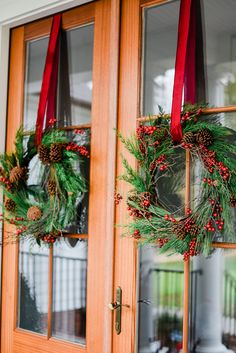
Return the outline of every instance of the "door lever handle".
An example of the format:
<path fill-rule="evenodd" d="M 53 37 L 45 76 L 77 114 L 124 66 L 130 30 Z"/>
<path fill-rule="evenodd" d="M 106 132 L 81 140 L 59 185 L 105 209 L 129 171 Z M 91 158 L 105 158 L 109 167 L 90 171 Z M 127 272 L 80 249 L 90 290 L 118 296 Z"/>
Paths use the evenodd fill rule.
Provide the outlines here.
<path fill-rule="evenodd" d="M 109 309 L 116 312 L 115 315 L 115 329 L 118 336 L 121 332 L 121 321 L 122 307 L 126 307 L 129 308 L 130 306 L 126 304 L 122 304 L 122 291 L 121 287 L 117 287 L 116 292 L 116 301 L 112 302 L 113 303 L 108 304 Z"/>
<path fill-rule="evenodd" d="M 126 304 L 120 304 L 120 303 L 116 301 L 114 302 L 113 302 L 109 304 L 108 305 L 109 309 L 111 310 L 115 310 L 122 306 L 125 307 L 130 308 L 130 305 Z"/>

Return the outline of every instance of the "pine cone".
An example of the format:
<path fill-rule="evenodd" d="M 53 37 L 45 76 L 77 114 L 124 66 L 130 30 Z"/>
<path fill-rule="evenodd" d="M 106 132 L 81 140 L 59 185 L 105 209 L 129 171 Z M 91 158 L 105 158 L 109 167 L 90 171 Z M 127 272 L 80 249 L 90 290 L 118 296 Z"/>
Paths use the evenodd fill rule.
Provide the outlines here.
<path fill-rule="evenodd" d="M 10 173 L 10 178 L 9 178 L 11 183 L 17 183 L 22 180 L 27 179 L 28 169 L 27 167 L 19 167 L 17 166 L 13 168 Z"/>
<path fill-rule="evenodd" d="M 30 220 L 35 221 L 39 220 L 42 216 L 42 212 L 40 208 L 36 206 L 32 206 L 28 209 L 27 214 L 27 218 Z"/>
<path fill-rule="evenodd" d="M 230 205 L 232 208 L 236 208 L 236 197 L 234 196 L 233 195 L 230 199 Z"/>
<path fill-rule="evenodd" d="M 200 227 L 195 224 L 191 225 L 190 229 L 188 230 L 188 234 L 189 232 L 192 236 L 196 236 L 198 235 L 200 231 Z"/>
<path fill-rule="evenodd" d="M 150 200 L 151 198 L 151 196 L 150 192 L 142 192 L 140 195 L 140 197 L 141 201 L 146 200 Z"/>
<path fill-rule="evenodd" d="M 55 196 L 57 192 L 57 186 L 55 181 L 51 180 L 49 180 L 47 185 L 47 189 L 50 196 Z"/>
<path fill-rule="evenodd" d="M 38 148 L 38 155 L 41 162 L 46 165 L 50 164 L 50 151 L 48 147 L 44 145 L 40 145 Z"/>
<path fill-rule="evenodd" d="M 57 163 L 61 162 L 62 158 L 62 144 L 55 143 L 51 145 L 50 150 L 50 158 L 51 162 Z"/>
<path fill-rule="evenodd" d="M 194 144 L 196 141 L 194 133 L 190 131 L 191 132 L 186 132 L 183 136 L 182 141 L 186 144 Z"/>
<path fill-rule="evenodd" d="M 11 199 L 6 199 L 4 205 L 6 210 L 10 212 L 14 212 L 16 208 L 16 205 L 15 201 L 14 201 Z"/>
<path fill-rule="evenodd" d="M 206 128 L 204 128 L 197 132 L 196 137 L 196 142 L 200 145 L 208 146 L 212 145 L 214 141 L 213 138 L 212 134 L 210 130 Z"/>
<path fill-rule="evenodd" d="M 185 238 L 186 233 L 184 229 L 184 227 L 182 223 L 176 223 L 174 224 L 173 224 L 172 228 L 172 232 L 176 235 L 177 235 L 178 238 L 183 239 Z"/>

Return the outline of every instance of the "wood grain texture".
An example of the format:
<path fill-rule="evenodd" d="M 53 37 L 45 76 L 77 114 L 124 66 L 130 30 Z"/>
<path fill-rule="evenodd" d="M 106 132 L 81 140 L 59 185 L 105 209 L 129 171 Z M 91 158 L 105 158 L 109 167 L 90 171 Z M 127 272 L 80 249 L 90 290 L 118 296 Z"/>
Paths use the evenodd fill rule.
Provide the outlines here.
<path fill-rule="evenodd" d="M 68 30 L 94 21 L 95 11 L 95 3 L 92 2 L 67 11 L 62 14 L 62 25 L 64 29 Z M 38 39 L 41 37 L 48 36 L 50 33 L 52 21 L 52 16 L 44 18 L 25 25 L 25 35 L 24 37 L 26 41 Z"/>
<path fill-rule="evenodd" d="M 136 129 L 136 119 L 139 115 L 140 66 L 140 61 L 141 53 L 140 49 L 141 35 L 141 12 L 138 0 L 122 1 L 121 18 L 120 60 L 119 91 L 118 114 L 118 128 L 126 137 Z M 123 303 L 128 304 L 131 308 L 122 308 L 121 334 L 117 335 L 114 329 L 113 344 L 113 353 L 131 353 L 135 352 L 136 333 L 136 310 L 137 296 L 136 298 L 137 275 L 136 271 L 137 267 L 137 248 L 134 240 L 122 237 L 123 230 L 117 226 L 115 236 L 115 260 L 114 297 L 117 285 L 122 288 Z M 123 173 L 121 158 L 121 153 L 125 156 L 131 165 L 135 166 L 135 161 L 124 148 L 124 146 L 118 140 L 117 145 L 117 176 Z M 116 211 L 116 224 L 123 224 L 127 222 L 127 213 L 125 203 L 118 205 Z M 129 186 L 124 182 L 118 182 L 118 190 L 124 195 L 128 192 Z"/>
<path fill-rule="evenodd" d="M 118 11 L 116 7 L 111 6 L 112 1 L 107 0 L 96 2 L 94 38 L 94 50 L 95 56 L 93 66 L 93 93 L 92 116 L 91 155 L 91 161 L 89 211 L 89 236 L 88 259 L 88 288 L 87 292 L 88 296 L 87 313 L 87 348 L 90 353 L 96 352 L 111 353 L 111 344 L 112 314 L 109 309 L 108 305 L 112 298 L 113 255 L 114 229 L 114 204 L 115 162 L 116 135 L 113 130 L 116 126 L 116 114 L 118 55 L 118 40 L 111 37 L 111 33 L 117 32 L 117 23 L 113 16 Z M 114 37 L 118 39 L 118 34 Z M 115 105 L 110 103 L 115 101 Z"/>

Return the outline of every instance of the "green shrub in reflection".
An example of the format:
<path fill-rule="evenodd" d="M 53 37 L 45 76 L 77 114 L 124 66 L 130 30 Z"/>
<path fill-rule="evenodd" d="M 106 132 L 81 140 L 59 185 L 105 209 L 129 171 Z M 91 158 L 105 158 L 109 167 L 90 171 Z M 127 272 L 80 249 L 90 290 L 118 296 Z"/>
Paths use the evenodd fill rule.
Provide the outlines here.
<path fill-rule="evenodd" d="M 20 286 L 21 290 L 20 301 L 20 313 L 19 326 L 20 328 L 40 333 L 44 332 L 43 328 L 44 324 L 43 322 L 43 318 L 38 309 L 35 295 L 32 295 L 27 279 L 21 274 L 20 279 Z M 46 316 L 45 318 L 45 323 L 46 321 Z"/>

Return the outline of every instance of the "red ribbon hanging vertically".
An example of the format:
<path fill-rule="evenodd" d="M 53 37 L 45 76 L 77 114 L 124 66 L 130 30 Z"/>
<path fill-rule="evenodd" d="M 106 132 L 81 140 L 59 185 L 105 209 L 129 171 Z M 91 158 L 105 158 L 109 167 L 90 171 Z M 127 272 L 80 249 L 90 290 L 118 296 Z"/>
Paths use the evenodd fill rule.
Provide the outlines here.
<path fill-rule="evenodd" d="M 181 0 L 179 18 L 178 37 L 176 57 L 174 82 L 172 104 L 171 119 L 171 123 L 170 130 L 172 138 L 174 142 L 180 142 L 182 138 L 181 117 L 181 113 L 182 99 L 183 89 L 185 74 L 186 62 L 188 43 L 190 27 L 191 13 L 191 0 Z M 195 41 L 195 36 L 191 35 L 193 41 Z M 195 70 L 195 66 L 193 69 Z M 191 48 L 191 46 L 188 47 Z"/>
<path fill-rule="evenodd" d="M 57 86 L 58 67 L 59 57 L 59 40 L 61 25 L 61 14 L 56 14 L 53 18 L 52 26 L 49 41 L 46 59 L 42 82 L 39 103 L 37 116 L 35 138 L 35 142 L 37 147 L 41 142 L 44 123 L 45 113 L 47 107 L 46 122 L 46 127 L 50 126 L 49 120 L 55 117 L 56 96 Z"/>

